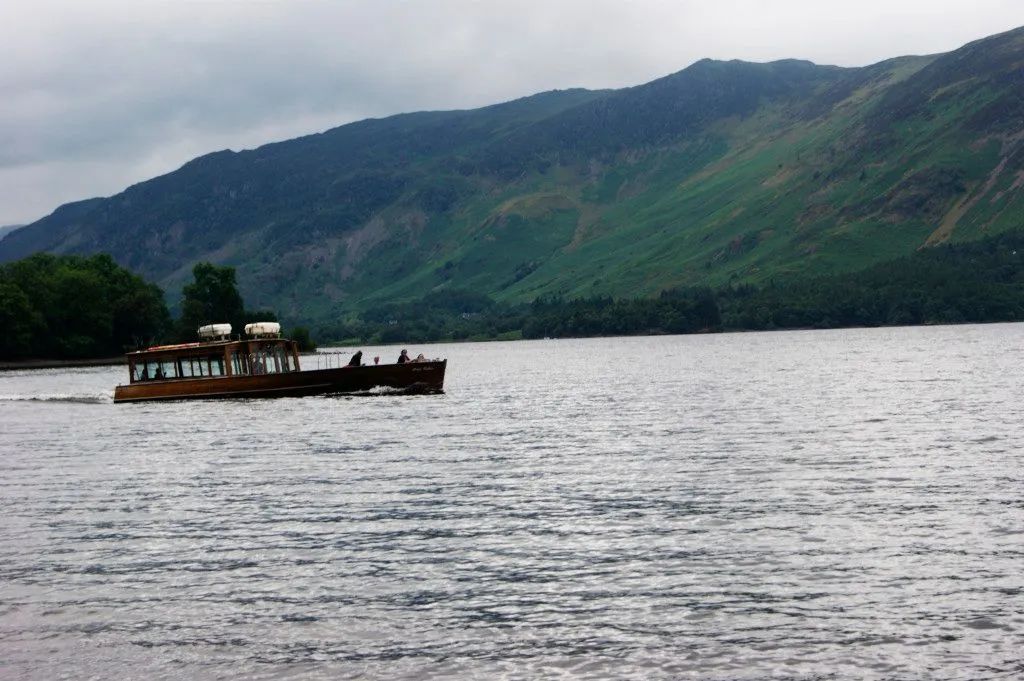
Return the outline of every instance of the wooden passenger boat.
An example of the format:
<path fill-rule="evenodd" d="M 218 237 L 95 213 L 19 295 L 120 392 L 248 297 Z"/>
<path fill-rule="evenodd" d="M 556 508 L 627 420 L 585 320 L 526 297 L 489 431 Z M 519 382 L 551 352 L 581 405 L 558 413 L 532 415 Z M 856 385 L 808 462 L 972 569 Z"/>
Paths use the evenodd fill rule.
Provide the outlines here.
<path fill-rule="evenodd" d="M 126 354 L 130 382 L 115 387 L 114 402 L 192 399 L 304 396 L 321 394 L 370 392 L 376 389 L 391 389 L 406 393 L 442 393 L 447 360 L 412 361 L 402 364 L 375 364 L 301 370 L 297 342 L 281 337 L 278 323 L 261 322 L 247 325 L 245 337 L 232 337 L 230 324 L 219 324 L 200 327 L 200 342 L 152 347 Z"/>

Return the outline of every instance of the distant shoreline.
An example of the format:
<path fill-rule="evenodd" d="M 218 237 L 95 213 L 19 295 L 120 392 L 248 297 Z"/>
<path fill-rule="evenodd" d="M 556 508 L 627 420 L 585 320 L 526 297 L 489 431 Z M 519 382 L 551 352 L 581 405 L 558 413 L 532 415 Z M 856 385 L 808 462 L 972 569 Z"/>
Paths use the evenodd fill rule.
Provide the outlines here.
<path fill-rule="evenodd" d="M 34 359 L 0 362 L 0 371 L 13 370 L 32 369 L 67 368 L 99 366 L 113 366 L 126 364 L 125 357 L 121 357 L 72 360 L 46 359 Z"/>

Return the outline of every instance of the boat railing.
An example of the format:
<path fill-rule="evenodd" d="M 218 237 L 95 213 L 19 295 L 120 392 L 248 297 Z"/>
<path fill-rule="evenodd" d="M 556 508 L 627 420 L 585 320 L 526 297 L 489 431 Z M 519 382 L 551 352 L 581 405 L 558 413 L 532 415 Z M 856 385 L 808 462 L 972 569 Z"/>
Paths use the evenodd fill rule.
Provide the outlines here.
<path fill-rule="evenodd" d="M 319 350 L 312 353 L 301 355 L 301 366 L 305 369 L 311 369 L 314 357 L 316 364 L 316 369 L 325 369 L 338 368 L 346 366 L 354 353 L 350 351 L 321 351 Z M 373 361 L 364 356 L 362 366 L 374 365 Z M 440 359 L 431 359 L 419 360 L 436 362 L 440 361 Z M 384 361 L 379 364 L 383 365 Z"/>
<path fill-rule="evenodd" d="M 310 357 L 315 357 L 317 365 L 316 369 L 324 369 L 339 368 L 347 365 L 349 362 L 353 353 L 347 352 L 318 351 L 310 355 L 305 355 L 301 358 L 305 367 Z"/>

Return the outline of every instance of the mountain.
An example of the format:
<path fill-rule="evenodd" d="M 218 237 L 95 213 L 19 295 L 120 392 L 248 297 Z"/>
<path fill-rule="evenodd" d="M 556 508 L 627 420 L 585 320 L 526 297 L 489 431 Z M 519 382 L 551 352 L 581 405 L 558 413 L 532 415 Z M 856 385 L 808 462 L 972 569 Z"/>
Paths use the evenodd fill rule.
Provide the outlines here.
<path fill-rule="evenodd" d="M 233 266 L 249 307 L 277 309 L 288 320 L 317 320 L 446 289 L 472 289 L 502 300 L 530 300 L 542 294 L 642 296 L 679 286 L 773 281 L 818 274 L 853 272 L 934 244 L 972 240 L 1019 228 L 1024 210 L 1024 29 L 1016 29 L 941 55 L 896 58 L 863 68 L 839 68 L 792 60 L 764 64 L 703 60 L 677 73 L 636 87 L 608 91 L 560 90 L 475 110 L 412 113 L 360 122 L 243 152 L 221 151 L 197 158 L 174 172 L 131 187 L 114 197 L 71 203 L 0 241 L 0 260 L 11 260 L 42 250 L 60 254 L 110 252 L 117 262 L 160 284 L 174 300 L 198 260 Z"/>
<path fill-rule="evenodd" d="M 0 226 L 0 240 L 2 240 L 5 235 L 23 226 L 24 225 L 9 225 L 7 226 Z"/>

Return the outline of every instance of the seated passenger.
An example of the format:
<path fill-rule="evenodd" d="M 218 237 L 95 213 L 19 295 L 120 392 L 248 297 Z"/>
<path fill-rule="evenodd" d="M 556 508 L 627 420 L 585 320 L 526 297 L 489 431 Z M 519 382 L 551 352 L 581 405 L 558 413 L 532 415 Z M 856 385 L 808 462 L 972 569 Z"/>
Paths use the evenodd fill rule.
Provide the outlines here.
<path fill-rule="evenodd" d="M 361 366 L 362 352 L 361 350 L 355 353 L 351 358 L 348 364 L 348 366 L 356 367 Z"/>
<path fill-rule="evenodd" d="M 412 360 L 408 357 L 407 349 L 402 349 L 399 357 L 396 363 L 402 364 L 406 363 Z"/>
<path fill-rule="evenodd" d="M 417 362 L 423 362 L 427 361 L 424 355 L 422 353 L 418 355 L 414 361 Z"/>

